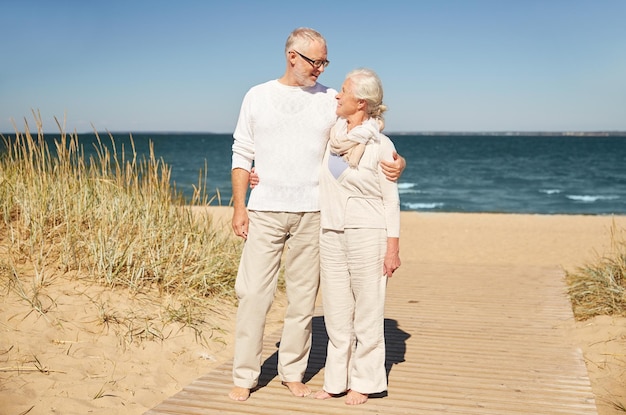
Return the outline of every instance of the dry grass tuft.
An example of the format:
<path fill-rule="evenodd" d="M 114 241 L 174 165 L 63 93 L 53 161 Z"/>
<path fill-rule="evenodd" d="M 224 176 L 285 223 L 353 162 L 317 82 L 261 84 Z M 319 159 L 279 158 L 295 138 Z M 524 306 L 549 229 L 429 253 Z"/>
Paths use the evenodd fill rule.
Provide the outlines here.
<path fill-rule="evenodd" d="M 626 316 L 626 240 L 624 236 L 625 229 L 619 230 L 614 223 L 611 229 L 611 250 L 607 255 L 600 257 L 593 263 L 580 267 L 574 272 L 567 272 L 566 276 L 569 294 L 573 307 L 574 314 L 577 320 L 584 320 L 601 315 Z"/>
<path fill-rule="evenodd" d="M 40 115 L 34 114 L 38 132 L 33 136 L 26 121 L 24 134 L 16 130 L 15 138 L 2 136 L 6 150 L 0 157 L 0 245 L 5 246 L 0 253 L 0 281 L 4 287 L 17 293 L 43 315 L 54 305 L 42 298 L 46 286 L 59 276 L 83 279 L 113 288 L 127 290 L 130 295 L 158 291 L 162 310 L 159 318 L 194 327 L 202 323 L 202 316 L 207 304 L 216 298 L 234 300 L 233 287 L 242 243 L 214 224 L 209 214 L 199 218 L 186 208 L 183 197 L 170 185 L 170 168 L 155 156 L 152 145 L 148 156 L 138 159 L 133 144 L 129 155 L 124 148 L 117 148 L 114 137 L 109 134 L 109 145 L 105 145 L 98 135 L 97 156 L 86 160 L 77 134 L 67 134 L 58 122 L 60 135 L 51 149 L 44 139 Z M 197 189 L 190 204 L 200 205 L 208 203 L 205 191 Z M 142 321 L 142 333 L 152 333 L 158 324 Z M 131 315 L 117 320 L 137 331 Z"/>

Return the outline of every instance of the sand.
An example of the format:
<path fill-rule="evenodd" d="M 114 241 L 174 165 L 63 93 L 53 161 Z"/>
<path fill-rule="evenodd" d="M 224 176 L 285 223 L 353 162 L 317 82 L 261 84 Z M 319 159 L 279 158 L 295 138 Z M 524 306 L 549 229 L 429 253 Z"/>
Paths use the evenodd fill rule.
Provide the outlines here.
<path fill-rule="evenodd" d="M 142 414 L 199 377 L 232 357 L 235 308 L 231 303 L 217 303 L 209 310 L 201 333 L 174 325 L 163 327 L 140 323 L 144 317 L 158 312 L 156 295 L 133 296 L 87 284 L 67 275 L 52 278 L 37 298 L 43 299 L 37 306 L 46 313 L 37 312 L 28 301 L 5 287 L 0 296 L 0 415 L 87 414 Z M 531 266 L 559 266 L 570 272 L 610 251 L 612 223 L 619 229 L 626 229 L 626 217 L 594 216 L 426 213 L 402 212 L 401 258 L 418 258 L 419 263 Z M 583 351 L 600 415 L 625 414 L 611 403 L 626 404 L 626 318 L 602 316 L 574 324 L 570 335 Z M 267 333 L 279 329 L 285 298 L 279 294 L 269 317 Z M 231 211 L 227 208 L 210 208 L 214 215 L 227 226 Z M 395 277 L 409 276 L 411 270 L 400 268 Z M 154 334 L 161 335 L 163 340 L 141 340 Z"/>

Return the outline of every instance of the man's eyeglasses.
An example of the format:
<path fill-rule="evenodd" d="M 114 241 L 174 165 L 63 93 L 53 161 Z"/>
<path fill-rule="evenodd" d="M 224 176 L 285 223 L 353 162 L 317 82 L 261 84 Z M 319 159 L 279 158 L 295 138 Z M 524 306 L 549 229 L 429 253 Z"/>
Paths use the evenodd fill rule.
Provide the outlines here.
<path fill-rule="evenodd" d="M 323 66 L 325 68 L 331 63 L 327 60 L 314 60 L 307 57 L 299 52 L 294 50 L 294 52 L 298 54 L 298 55 L 309 63 L 315 68 L 318 69 Z"/>

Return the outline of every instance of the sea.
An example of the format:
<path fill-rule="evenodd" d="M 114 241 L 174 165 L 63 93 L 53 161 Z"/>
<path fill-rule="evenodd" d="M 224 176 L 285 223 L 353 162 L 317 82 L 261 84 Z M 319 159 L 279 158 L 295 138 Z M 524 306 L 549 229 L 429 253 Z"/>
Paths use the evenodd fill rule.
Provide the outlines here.
<path fill-rule="evenodd" d="M 492 134 L 389 134 L 398 152 L 407 160 L 407 166 L 398 183 L 402 210 L 425 212 L 480 212 L 501 213 L 591 215 L 626 215 L 626 135 L 603 136 Z M 132 139 L 139 159 L 148 155 L 151 142 L 156 157 L 163 160 L 171 169 L 172 186 L 186 198 L 190 198 L 195 188 L 204 188 L 212 205 L 228 206 L 231 201 L 230 175 L 232 135 L 199 133 L 132 133 Z M 130 133 L 112 133 L 118 153 L 123 146 L 127 157 L 131 154 Z M 79 134 L 79 142 L 87 157 L 95 154 L 95 134 Z M 112 145 L 108 134 L 100 134 L 101 141 L 108 146 Z M 60 135 L 45 134 L 45 140 L 52 144 Z"/>

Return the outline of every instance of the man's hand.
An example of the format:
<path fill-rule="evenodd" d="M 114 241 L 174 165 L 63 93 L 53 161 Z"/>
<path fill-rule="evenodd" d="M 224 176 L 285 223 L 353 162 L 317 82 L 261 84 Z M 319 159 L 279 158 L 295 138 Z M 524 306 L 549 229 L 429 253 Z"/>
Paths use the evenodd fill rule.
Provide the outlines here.
<path fill-rule="evenodd" d="M 248 211 L 245 202 L 249 180 L 250 172 L 240 168 L 236 168 L 231 171 L 233 202 L 234 211 L 231 225 L 235 235 L 247 239 L 249 223 Z"/>
<path fill-rule="evenodd" d="M 241 238 L 247 239 L 248 233 L 249 223 L 249 219 L 247 210 L 244 206 L 244 208 L 235 208 L 233 215 L 232 222 L 232 228 L 236 236 L 243 237 Z"/>
<path fill-rule="evenodd" d="M 394 161 L 381 161 L 381 167 L 383 172 L 388 180 L 393 181 L 397 181 L 400 177 L 402 173 L 406 166 L 406 160 L 396 152 L 394 150 L 393 157 Z"/>

